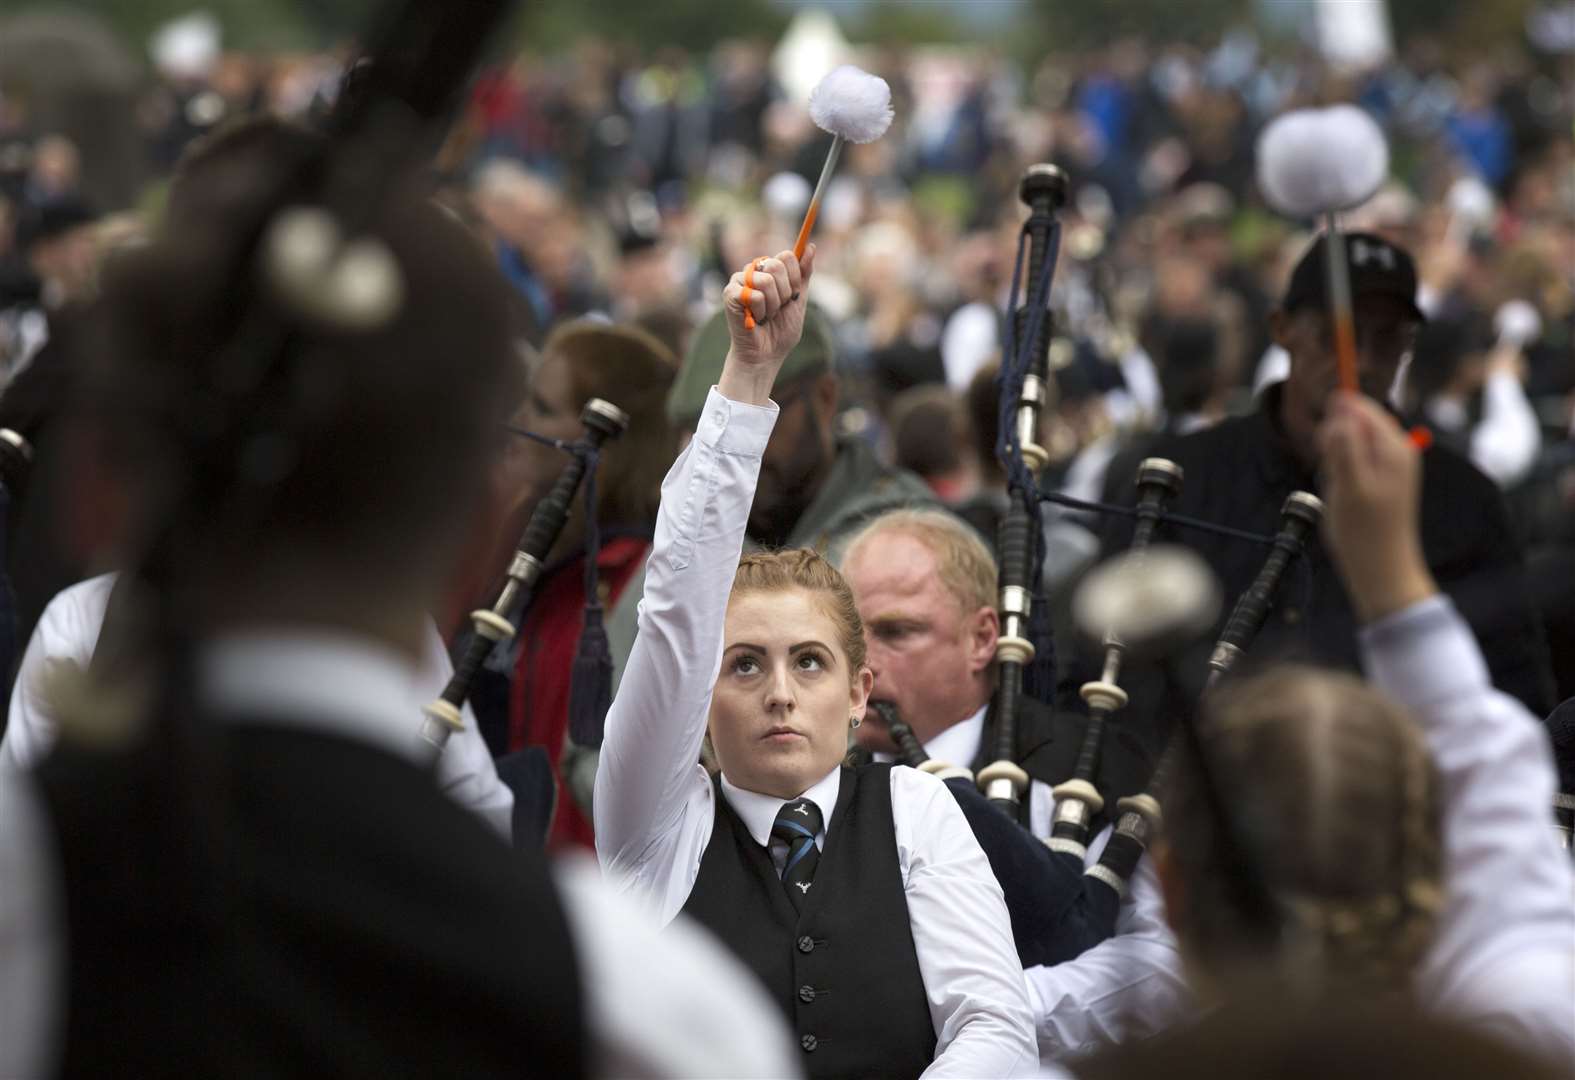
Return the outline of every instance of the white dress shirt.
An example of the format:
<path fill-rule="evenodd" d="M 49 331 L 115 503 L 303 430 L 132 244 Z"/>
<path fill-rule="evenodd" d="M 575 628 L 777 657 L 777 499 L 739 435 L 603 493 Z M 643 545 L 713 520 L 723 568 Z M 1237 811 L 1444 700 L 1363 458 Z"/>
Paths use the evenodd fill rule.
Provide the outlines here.
<path fill-rule="evenodd" d="M 55 595 L 42 613 L 23 656 L 10 701 L 7 726 L 0 742 L 0 770 L 30 768 L 44 757 L 55 741 L 55 723 L 42 693 L 47 671 L 55 663 L 70 662 L 85 666 L 93 657 L 116 574 L 104 574 L 76 584 Z M 465 728 L 450 739 L 436 767 L 438 785 L 453 801 L 477 814 L 507 840 L 512 834 L 513 794 L 501 781 L 468 704 L 462 710 Z M 439 696 L 452 673 L 452 664 L 435 626 L 429 622 L 422 667 L 410 683 L 402 713 L 410 718 L 410 738 L 415 739 L 421 723 L 421 707 Z M 279 687 L 266 696 L 271 701 L 287 688 Z M 332 680 L 332 670 L 323 674 Z"/>
<path fill-rule="evenodd" d="M 1165 918 L 1163 900 L 1150 859 L 1142 858 L 1119 907 L 1115 935 L 1075 959 L 1051 966 L 1036 966 L 1026 970 L 1042 1063 L 1065 1062 L 1121 1042 L 1153 1036 L 1192 1014 L 1194 1003 L 1185 978 L 1177 943 Z M 927 754 L 937 760 L 965 766 L 978 758 L 988 705 L 923 743 Z M 1049 784 L 1031 779 L 1029 813 L 1030 830 L 1034 836 L 1049 837 L 1056 802 Z M 1085 866 L 1096 865 L 1113 830 L 1108 824 L 1093 839 L 1085 856 Z"/>
<path fill-rule="evenodd" d="M 742 965 L 693 926 L 660 932 L 639 907 L 606 888 L 593 868 L 572 864 L 554 866 L 553 877 L 571 928 L 586 999 L 584 1014 L 594 1075 L 660 1077 L 792 1077 L 799 1074 L 798 1055 L 777 1008 Z M 223 640 L 203 658 L 204 699 L 235 709 L 266 712 L 270 722 L 334 732 L 420 764 L 426 755 L 408 720 L 412 680 L 422 677 L 392 651 L 353 637 L 326 633 L 248 633 Z M 38 792 L 27 772 L 13 772 L 0 783 L 0 1078 L 49 1075 L 58 1059 L 59 1012 L 63 1006 L 64 947 L 58 865 Z"/>
<path fill-rule="evenodd" d="M 679 912 L 693 887 L 714 823 L 713 785 L 697 761 L 721 660 L 726 608 L 760 464 L 778 410 L 732 402 L 712 388 L 695 436 L 666 477 L 639 613 L 639 633 L 608 717 L 595 794 L 597 848 L 604 870 L 620 887 L 641 897 L 663 922 Z M 981 849 L 944 784 L 915 770 L 890 770 L 893 826 L 917 958 L 937 1038 L 937 1055 L 925 1076 L 1006 1077 L 1033 1069 L 1035 1061 L 1032 1020 L 1002 895 Z M 751 797 L 723 779 L 723 794 L 763 845 L 782 800 Z M 834 771 L 811 788 L 829 827 L 840 775 Z"/>
<path fill-rule="evenodd" d="M 1575 874 L 1550 822 L 1556 777 L 1545 729 L 1518 700 L 1494 689 L 1474 636 L 1446 597 L 1436 596 L 1362 629 L 1359 638 L 1370 682 L 1410 710 L 1421 725 L 1441 780 L 1444 904 L 1434 941 L 1414 980 L 1420 1004 L 1432 1011 L 1482 1026 L 1513 1044 L 1531 1047 L 1575 1069 Z"/>

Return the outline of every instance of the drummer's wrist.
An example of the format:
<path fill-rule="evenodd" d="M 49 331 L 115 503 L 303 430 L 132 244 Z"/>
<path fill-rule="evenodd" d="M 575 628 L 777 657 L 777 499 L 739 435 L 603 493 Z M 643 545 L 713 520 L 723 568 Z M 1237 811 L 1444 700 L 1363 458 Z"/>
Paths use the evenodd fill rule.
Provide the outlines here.
<path fill-rule="evenodd" d="M 750 363 L 738 361 L 730 349 L 717 385 L 719 392 L 730 400 L 745 404 L 764 406 L 770 404 L 770 395 L 781 363 L 758 362 Z"/>

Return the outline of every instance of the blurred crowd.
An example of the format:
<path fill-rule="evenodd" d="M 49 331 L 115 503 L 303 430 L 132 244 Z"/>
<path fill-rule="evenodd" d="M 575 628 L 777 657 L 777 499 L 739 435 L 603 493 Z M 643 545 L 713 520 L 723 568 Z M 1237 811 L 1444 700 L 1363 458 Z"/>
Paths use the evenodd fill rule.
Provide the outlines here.
<path fill-rule="evenodd" d="M 445 132 L 417 142 L 384 92 L 352 48 L 273 54 L 222 50 L 213 19 L 191 15 L 154 35 L 147 68 L 67 13 L 0 33 L 0 672 L 11 684 L 0 731 L 0 1003 L 0 1073 L 24 1075 L 60 1041 L 73 1075 L 132 1060 L 307 1061 L 383 1074 L 467 1052 L 574 1076 L 582 1050 L 611 1075 L 858 1075 L 866 1058 L 963 1075 L 1015 1075 L 1119 1047 L 1110 1075 L 1152 1075 L 1149 1052 L 1205 1062 L 1210 1043 L 1280 1054 L 1251 1005 L 1298 996 L 1333 1034 L 1289 1032 L 1306 1075 L 1340 1074 L 1344 1060 L 1453 1044 L 1368 1033 L 1390 998 L 1533 1054 L 1574 1050 L 1570 854 L 1575 818 L 1575 8 L 1565 37 L 1462 52 L 1421 36 L 1363 67 L 1239 29 L 1204 45 L 1129 37 L 1024 64 L 980 44 L 850 46 L 828 15 L 799 11 L 780 40 L 733 39 L 707 50 L 593 39 L 484 66 Z M 1319 226 L 1272 209 L 1257 180 L 1261 133 L 1288 109 L 1354 102 L 1387 133 L 1387 179 L 1341 219 L 1349 243 L 1331 276 Z M 1001 351 L 1028 323 L 1024 179 L 1039 162 L 1061 169 L 1044 402 L 1033 427 Z M 843 149 L 802 262 L 790 254 L 830 144 L 805 107 L 812 86 L 845 61 L 889 81 L 897 120 L 883 139 Z M 1133 618 L 1071 618 L 1071 592 L 1164 508 L 1163 529 L 1209 571 L 1167 578 L 1154 551 L 1103 582 Z M 645 941 L 637 918 L 537 856 L 592 848 L 612 886 L 680 929 Z M 1330 276 L 1352 293 L 1361 395 L 1337 395 Z M 680 927 L 707 926 L 786 1009 L 797 1039 L 775 1045 L 776 1015 Z M 1014 506 L 999 459 L 1015 461 L 1013 494 L 1041 485 L 1044 538 Z M 1533 1065 L 1478 1065 L 1466 1049 L 1449 1062 L 1463 1075 L 1537 1075 Z M 1207 601 L 1256 597 L 1257 618 Z"/>
<path fill-rule="evenodd" d="M 817 296 L 835 331 L 840 434 L 859 437 L 957 506 L 1001 487 L 993 459 L 994 371 L 1024 210 L 1016 188 L 1027 164 L 1052 161 L 1071 177 L 1055 285 L 1055 403 L 1046 419 L 1047 485 L 1096 497 L 1114 453 L 1150 431 L 1186 432 L 1250 407 L 1255 392 L 1284 373 L 1284 356 L 1271 342 L 1268 318 L 1315 223 L 1286 220 L 1266 207 L 1254 179 L 1255 138 L 1270 119 L 1293 106 L 1354 100 L 1379 120 L 1390 140 L 1391 180 L 1346 222 L 1383 235 L 1415 255 L 1427 324 L 1391 397 L 1396 408 L 1464 451 L 1505 490 L 1536 578 L 1549 581 L 1548 620 L 1554 655 L 1575 655 L 1568 614 L 1575 607 L 1575 147 L 1568 59 L 1529 46 L 1461 56 L 1426 38 L 1400 42 L 1399 55 L 1369 70 L 1334 69 L 1309 50 L 1268 50 L 1243 30 L 1205 47 L 1127 39 L 1083 54 L 1050 56 L 1030 70 L 971 46 L 849 49 L 847 56 L 891 82 L 897 122 L 882 141 L 848 148 L 818 221 Z M 484 73 L 440 157 L 446 204 L 484 235 L 517 292 L 517 336 L 537 348 L 561 322 L 587 315 L 641 327 L 682 358 L 691 333 L 715 307 L 732 267 L 792 243 L 828 141 L 804 109 L 804 54 L 764 40 L 731 40 L 704 54 L 672 48 L 643 51 L 591 39 L 560 55 L 519 57 Z M 158 200 L 159 183 L 193 139 L 241 113 L 307 114 L 332 99 L 343 55 L 326 52 L 291 55 L 219 54 L 172 64 L 136 100 L 135 117 L 152 183 L 131 212 L 96 199 L 86 155 L 64 134 L 37 126 L 23 97 L 0 98 L 0 377 L 22 371 L 48 338 L 49 314 L 89 291 L 102 252 L 133 237 Z M 1575 694 L 1575 676 L 1564 670 L 1560 697 Z"/>

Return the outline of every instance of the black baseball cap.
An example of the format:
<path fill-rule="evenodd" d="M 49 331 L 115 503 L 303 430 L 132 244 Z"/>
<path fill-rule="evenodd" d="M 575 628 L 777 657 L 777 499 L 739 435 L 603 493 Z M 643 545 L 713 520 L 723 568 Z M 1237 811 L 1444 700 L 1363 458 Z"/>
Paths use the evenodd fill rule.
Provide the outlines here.
<path fill-rule="evenodd" d="M 1427 321 L 1416 303 L 1418 280 L 1414 260 L 1404 249 L 1375 234 L 1363 232 L 1343 233 L 1344 246 L 1353 301 L 1361 296 L 1392 296 L 1404 305 L 1408 314 L 1419 322 Z M 1312 243 L 1294 268 L 1281 306 L 1289 312 L 1305 307 L 1328 308 L 1327 240 L 1321 234 Z"/>

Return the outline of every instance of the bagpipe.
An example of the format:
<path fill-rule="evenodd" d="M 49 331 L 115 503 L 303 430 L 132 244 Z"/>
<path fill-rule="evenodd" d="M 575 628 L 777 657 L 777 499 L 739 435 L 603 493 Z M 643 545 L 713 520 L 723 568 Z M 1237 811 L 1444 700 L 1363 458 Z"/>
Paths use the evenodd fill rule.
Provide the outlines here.
<path fill-rule="evenodd" d="M 1300 491 L 1286 499 L 1277 535 L 1266 537 L 1175 514 L 1168 509 L 1185 481 L 1182 468 L 1165 458 L 1144 458 L 1135 473 L 1135 506 L 1108 505 L 1040 491 L 1037 477 L 1048 456 L 1037 440 L 1040 413 L 1047 407 L 1050 286 L 1059 249 L 1058 209 L 1066 202 L 1066 176 L 1050 165 L 1034 165 L 1024 174 L 1019 193 L 1031 212 L 1022 230 L 1003 337 L 999 454 L 1008 479 L 1010 506 L 998 539 L 1001 633 L 997 648 L 998 687 L 990 707 L 994 733 L 990 760 L 974 779 L 963 767 L 929 758 L 909 727 L 882 704 L 901 761 L 939 776 L 953 792 L 1004 889 L 1021 960 L 1025 966 L 1069 961 L 1110 936 L 1139 861 L 1163 823 L 1158 797 L 1185 742 L 1201 753 L 1189 722 L 1162 755 L 1144 791 L 1120 798 L 1109 838 L 1096 861 L 1088 865 L 1094 824 L 1106 805 L 1096 781 L 1110 725 L 1129 698 L 1118 682 L 1129 651 L 1158 655 L 1194 640 L 1214 624 L 1220 603 L 1212 575 L 1195 557 L 1178 549 L 1152 546 L 1162 526 L 1223 533 L 1270 549 L 1252 586 L 1237 600 L 1210 657 L 1209 686 L 1222 677 L 1251 645 L 1272 609 L 1280 583 L 1322 517 L 1319 499 Z M 1051 787 L 1056 806 L 1049 836 L 1034 836 L 1029 823 L 1022 710 L 1029 700 L 1051 701 L 1054 685 L 1054 651 L 1041 575 L 1044 557 L 1042 502 L 1058 503 L 1082 511 L 1137 519 L 1128 552 L 1088 575 L 1075 602 L 1080 626 L 1103 645 L 1100 674 L 1079 689 L 1089 711 L 1071 773 Z M 1026 301 L 1018 303 L 1026 263 Z"/>
<path fill-rule="evenodd" d="M 565 443 L 525 431 L 515 432 L 565 451 L 571 456 L 546 496 L 533 509 L 507 570 L 504 582 L 493 605 L 471 612 L 473 633 L 466 642 L 448 682 L 439 698 L 425 707 L 420 737 L 435 757 L 442 752 L 450 735 L 463 729 L 462 710 L 485 658 L 498 644 L 513 637 L 517 629 L 512 619 L 527 605 L 550 552 L 565 529 L 575 496 L 584 484 L 584 510 L 587 530 L 585 627 L 575 668 L 591 665 L 590 681 L 577 669 L 571 692 L 571 712 L 590 712 L 597 731 L 605 716 L 610 696 L 611 661 L 602 625 L 596 578 L 595 476 L 602 446 L 628 429 L 629 416 L 612 403 L 594 397 L 585 404 L 581 417 L 584 433 L 575 443 Z M 590 644 L 600 634 L 600 651 Z"/>

